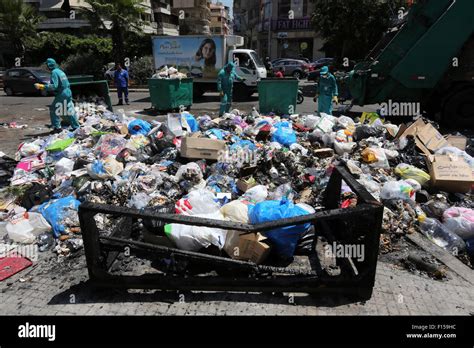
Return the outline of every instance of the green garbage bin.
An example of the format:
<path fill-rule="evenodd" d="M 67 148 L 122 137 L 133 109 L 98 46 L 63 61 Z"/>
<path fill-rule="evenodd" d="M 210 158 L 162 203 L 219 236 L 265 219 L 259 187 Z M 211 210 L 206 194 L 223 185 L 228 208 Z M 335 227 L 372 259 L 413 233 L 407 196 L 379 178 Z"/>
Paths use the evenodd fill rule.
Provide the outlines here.
<path fill-rule="evenodd" d="M 168 111 L 178 109 L 182 106 L 189 110 L 193 103 L 193 78 L 187 78 L 185 79 L 149 79 L 148 83 L 152 107 L 157 110 L 162 111 Z"/>
<path fill-rule="evenodd" d="M 94 76 L 92 75 L 71 75 L 73 76 L 68 76 L 68 79 L 70 83 L 83 82 L 92 81 L 94 80 Z"/>
<path fill-rule="evenodd" d="M 76 82 L 70 83 L 70 86 L 72 93 L 74 99 L 82 97 L 89 97 L 96 96 L 104 98 L 107 108 L 111 111 L 113 111 L 112 103 L 110 98 L 108 82 L 104 80 L 105 81 L 88 81 Z"/>
<path fill-rule="evenodd" d="M 262 80 L 258 83 L 259 103 L 260 113 L 267 114 L 271 112 L 281 115 L 286 114 L 291 114 L 296 112 L 298 85 L 298 80 L 293 79 L 270 78 Z"/>

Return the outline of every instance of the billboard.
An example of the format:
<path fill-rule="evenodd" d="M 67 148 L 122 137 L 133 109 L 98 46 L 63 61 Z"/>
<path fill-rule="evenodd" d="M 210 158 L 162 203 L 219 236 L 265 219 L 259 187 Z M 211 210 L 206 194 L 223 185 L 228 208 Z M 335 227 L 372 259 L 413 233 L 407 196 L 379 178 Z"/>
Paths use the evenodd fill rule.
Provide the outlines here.
<path fill-rule="evenodd" d="M 155 69 L 159 69 L 166 65 L 176 67 L 181 73 L 191 73 L 192 77 L 207 78 L 216 78 L 219 71 L 224 66 L 224 59 L 223 55 L 224 49 L 224 37 L 191 36 L 193 37 L 153 37 L 153 53 L 155 65 Z"/>

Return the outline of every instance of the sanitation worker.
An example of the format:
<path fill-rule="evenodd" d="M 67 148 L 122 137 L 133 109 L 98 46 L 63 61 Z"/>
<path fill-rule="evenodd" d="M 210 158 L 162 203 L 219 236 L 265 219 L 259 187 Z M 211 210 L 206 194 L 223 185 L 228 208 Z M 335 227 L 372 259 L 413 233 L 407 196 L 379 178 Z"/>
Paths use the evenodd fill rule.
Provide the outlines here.
<path fill-rule="evenodd" d="M 338 103 L 338 88 L 336 80 L 334 76 L 329 72 L 329 67 L 325 66 L 321 68 L 320 74 L 321 76 L 318 87 L 317 99 L 318 101 L 318 112 L 327 114 L 332 115 L 333 107 L 333 102 Z"/>
<path fill-rule="evenodd" d="M 235 71 L 235 63 L 229 62 L 220 71 L 217 78 L 217 89 L 220 94 L 221 100 L 220 111 L 219 115 L 221 116 L 225 113 L 229 112 L 231 108 L 232 103 L 233 91 L 233 84 L 235 80 L 240 81 L 238 82 L 245 81 L 245 79 L 238 76 Z"/>
<path fill-rule="evenodd" d="M 70 84 L 66 75 L 59 67 L 53 58 L 48 58 L 46 64 L 49 70 L 51 70 L 51 80 L 49 84 L 35 84 L 35 88 L 41 90 L 45 89 L 49 91 L 54 91 L 55 97 L 52 104 L 50 106 L 50 116 L 52 128 L 51 133 L 58 133 L 62 131 L 61 126 L 61 117 L 68 121 L 72 128 L 74 130 L 80 127 L 79 123 L 77 119 L 72 98 L 72 93 L 70 88 Z"/>

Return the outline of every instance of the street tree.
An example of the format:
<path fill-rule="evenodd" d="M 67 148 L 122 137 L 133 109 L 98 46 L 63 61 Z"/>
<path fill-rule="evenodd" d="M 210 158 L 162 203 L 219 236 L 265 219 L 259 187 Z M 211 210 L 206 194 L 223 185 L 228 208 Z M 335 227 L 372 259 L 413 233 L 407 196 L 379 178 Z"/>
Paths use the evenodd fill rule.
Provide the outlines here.
<path fill-rule="evenodd" d="M 4 41 L 9 43 L 14 55 L 14 57 L 23 58 L 28 42 L 37 36 L 37 26 L 44 18 L 37 13 L 36 9 L 20 0 L 0 0 L 0 40 Z"/>
<path fill-rule="evenodd" d="M 337 58 L 347 57 L 351 59 L 362 59 L 373 48 L 390 26 L 391 21 L 398 12 L 403 6 L 406 1 L 402 0 L 346 0 L 342 1 L 312 0 L 315 5 L 315 10 L 312 16 L 312 22 L 315 29 L 322 37 L 325 41 L 326 48 Z"/>
<path fill-rule="evenodd" d="M 110 33 L 112 40 L 113 48 L 112 50 L 115 61 L 123 63 L 126 57 L 125 39 L 129 31 L 141 34 L 143 25 L 142 16 L 144 12 L 141 0 L 115 0 L 111 2 L 107 0 L 85 0 L 89 6 L 81 7 L 81 11 L 89 21 L 93 29 L 106 31 Z"/>

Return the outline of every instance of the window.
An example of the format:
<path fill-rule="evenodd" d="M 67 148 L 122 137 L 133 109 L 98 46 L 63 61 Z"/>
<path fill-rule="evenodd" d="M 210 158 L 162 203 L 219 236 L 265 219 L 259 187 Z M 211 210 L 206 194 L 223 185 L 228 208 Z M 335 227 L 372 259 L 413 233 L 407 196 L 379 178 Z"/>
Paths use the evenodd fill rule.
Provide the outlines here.
<path fill-rule="evenodd" d="M 18 70 L 12 70 L 14 71 L 10 71 L 8 74 L 9 77 L 19 77 L 20 75 L 20 71 Z"/>

